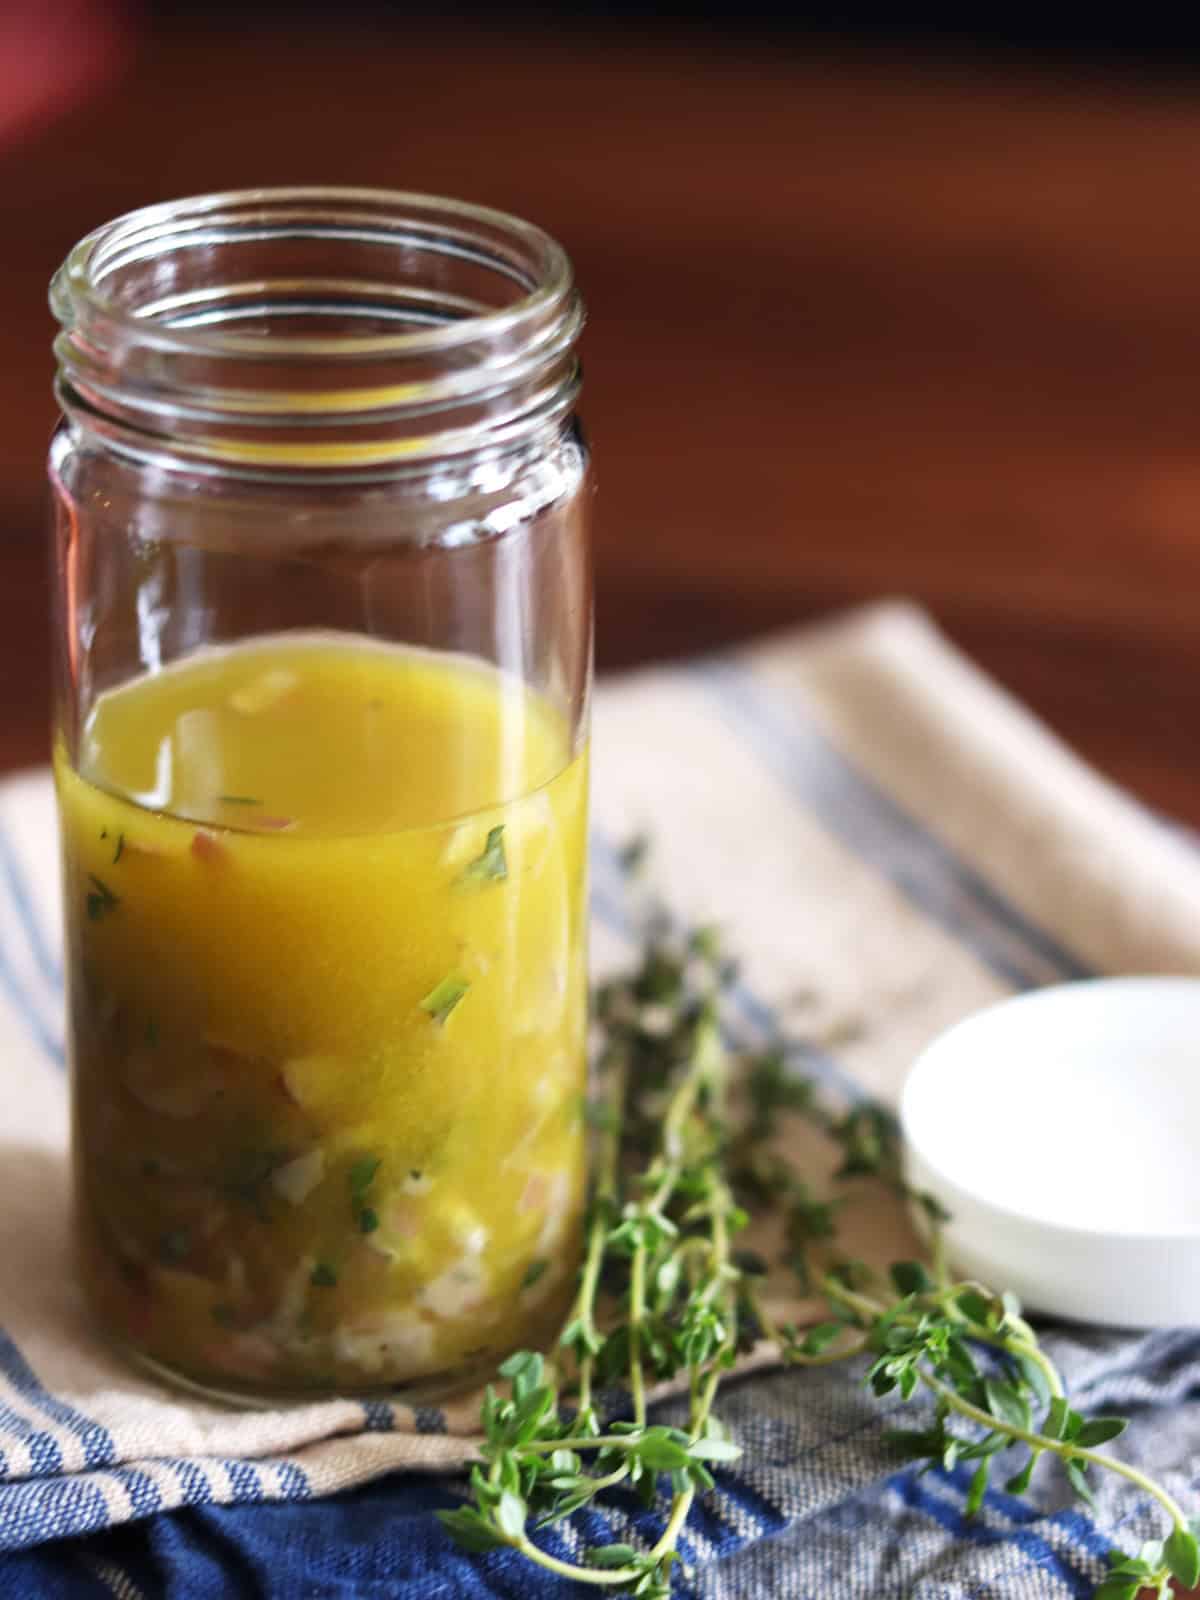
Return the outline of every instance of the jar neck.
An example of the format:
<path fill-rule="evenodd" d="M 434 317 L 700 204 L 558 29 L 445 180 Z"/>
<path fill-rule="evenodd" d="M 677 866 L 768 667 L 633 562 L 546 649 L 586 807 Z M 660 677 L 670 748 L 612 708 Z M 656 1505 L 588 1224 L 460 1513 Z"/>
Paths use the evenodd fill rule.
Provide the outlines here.
<path fill-rule="evenodd" d="M 514 217 L 448 200 L 400 192 L 294 188 L 221 194 L 145 208 L 103 226 L 76 246 L 52 281 L 51 306 L 62 328 L 56 342 L 58 398 L 70 422 L 118 452 L 167 467 L 251 476 L 384 477 L 439 461 L 523 449 L 570 417 L 580 383 L 575 347 L 584 317 L 566 254 L 548 235 Z"/>

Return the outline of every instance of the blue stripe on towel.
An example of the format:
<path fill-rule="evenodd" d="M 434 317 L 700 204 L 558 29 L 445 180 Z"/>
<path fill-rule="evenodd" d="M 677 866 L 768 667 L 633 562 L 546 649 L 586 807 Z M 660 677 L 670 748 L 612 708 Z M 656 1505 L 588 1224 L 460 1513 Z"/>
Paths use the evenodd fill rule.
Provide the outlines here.
<path fill-rule="evenodd" d="M 763 1537 L 783 1530 L 788 1524 L 788 1516 L 781 1505 L 751 1490 L 735 1467 L 716 1474 L 716 1490 L 698 1497 L 689 1519 L 695 1518 L 721 1555 L 728 1554 Z M 742 1527 L 735 1518 L 734 1511 L 741 1514 Z"/>
<path fill-rule="evenodd" d="M 13 845 L 4 829 L 0 826 L 0 876 L 7 887 L 9 900 L 15 913 L 17 927 L 23 935 L 36 967 L 53 991 L 62 992 L 62 966 L 52 954 L 49 943 L 37 919 L 32 896 Z M 60 1067 L 65 1067 L 65 1049 L 55 1030 L 44 1018 L 39 1004 L 4 951 L 0 947 L 0 988 L 8 997 L 42 1053 Z"/>
<path fill-rule="evenodd" d="M 157 1481 L 143 1469 L 133 1465 L 113 1468 L 103 1474 L 73 1473 L 0 1486 L 0 1549 L 13 1552 L 59 1539 L 112 1528 L 114 1524 L 103 1486 L 106 1481 L 121 1486 L 129 1500 L 133 1519 L 139 1521 L 163 1510 L 166 1497 Z M 238 1506 L 252 1506 L 272 1499 L 296 1503 L 312 1500 L 312 1488 L 307 1473 L 296 1463 L 285 1459 L 263 1464 L 221 1457 L 212 1461 L 169 1459 L 160 1463 L 178 1475 L 184 1507 L 210 1506 L 222 1501 Z M 275 1468 L 280 1493 L 267 1495 L 261 1471 L 268 1465 Z M 229 1483 L 215 1493 L 210 1467 L 220 1467 Z"/>
<path fill-rule="evenodd" d="M 158 1484 L 141 1469 L 132 1466 L 116 1469 L 113 1474 L 127 1493 L 135 1518 L 147 1516 L 161 1509 L 163 1501 L 162 1491 Z"/>
<path fill-rule="evenodd" d="M 209 1473 L 201 1462 L 176 1457 L 170 1463 L 180 1482 L 183 1493 L 184 1501 L 187 1505 L 206 1505 L 214 1502 L 215 1496 L 212 1480 Z"/>
<path fill-rule="evenodd" d="M 7 995 L 18 1015 L 44 1056 L 61 1069 L 66 1063 L 64 1046 L 41 1017 L 39 1009 L 5 956 L 4 950 L 0 946 L 0 989 Z"/>
<path fill-rule="evenodd" d="M 0 824 L 0 870 L 8 886 L 11 898 L 28 938 L 31 951 L 38 968 L 51 988 L 61 990 L 63 986 L 63 973 L 62 966 L 42 928 L 35 910 L 33 897 L 25 878 L 16 852 L 4 828 Z"/>
<path fill-rule="evenodd" d="M 25 1445 L 29 1453 L 30 1473 L 33 1477 L 56 1476 L 62 1474 L 63 1464 L 60 1445 L 48 1431 L 37 1428 L 31 1420 L 4 1402 L 0 1400 L 0 1431 Z"/>
<path fill-rule="evenodd" d="M 276 1471 L 283 1497 L 289 1500 L 305 1500 L 312 1498 L 312 1486 L 307 1474 L 298 1464 L 290 1460 L 284 1459 L 276 1463 Z"/>
<path fill-rule="evenodd" d="M 44 1387 L 10 1336 L 0 1329 L 0 1373 L 23 1399 L 81 1442 L 87 1467 L 109 1466 L 116 1458 L 117 1453 L 114 1439 L 108 1430 L 59 1399 Z"/>
<path fill-rule="evenodd" d="M 787 1524 L 788 1518 L 782 1507 L 753 1486 L 742 1474 L 737 1466 L 720 1474 L 719 1482 L 722 1493 L 747 1516 L 759 1524 L 758 1534 L 781 1531 Z"/>
<path fill-rule="evenodd" d="M 38 1479 L 0 1487 L 0 1549 L 10 1552 L 29 1548 L 43 1542 L 109 1528 L 112 1524 L 109 1509 L 103 1493 L 90 1475 L 74 1473 L 64 1476 Z"/>
<path fill-rule="evenodd" d="M 963 1542 L 978 1545 L 1007 1545 L 1021 1550 L 1037 1568 L 1060 1582 L 1075 1600 L 1091 1600 L 1097 1581 L 1082 1564 L 1078 1566 L 1037 1533 L 1025 1528 L 995 1529 L 975 1518 L 967 1518 L 955 1503 L 931 1493 L 918 1472 L 908 1472 L 892 1478 L 888 1486 L 905 1505 L 930 1518 Z"/>
<path fill-rule="evenodd" d="M 1074 1546 L 1103 1562 L 1113 1543 L 1099 1531 L 1084 1512 L 1073 1505 L 1046 1518 L 1029 1503 L 1009 1493 L 1001 1487 L 993 1485 L 986 1492 L 984 1506 L 1020 1526 L 1041 1522 L 1043 1526 L 1051 1524 L 1061 1529 Z M 969 1486 L 971 1473 L 969 1468 L 961 1467 L 956 1469 L 954 1476 L 955 1486 L 962 1489 L 964 1496 Z"/>
<path fill-rule="evenodd" d="M 801 797 L 807 810 L 858 857 L 886 877 L 929 918 L 951 934 L 1003 979 L 1019 988 L 1091 976 L 1091 969 L 1050 934 L 1036 926 L 955 852 L 851 762 L 793 704 L 784 709 L 763 694 L 745 669 L 725 661 L 712 661 L 691 669 L 695 680 L 710 691 L 728 721 L 753 746 L 768 767 Z"/>
<path fill-rule="evenodd" d="M 364 1416 L 364 1432 L 389 1432 L 395 1430 L 395 1416 L 393 1407 L 389 1402 L 383 1401 L 368 1400 L 361 1403 Z"/>
<path fill-rule="evenodd" d="M 225 1458 L 221 1463 L 227 1472 L 234 1500 L 241 1504 L 256 1504 L 264 1501 L 265 1495 L 262 1479 L 258 1468 L 250 1461 L 233 1458 Z"/>

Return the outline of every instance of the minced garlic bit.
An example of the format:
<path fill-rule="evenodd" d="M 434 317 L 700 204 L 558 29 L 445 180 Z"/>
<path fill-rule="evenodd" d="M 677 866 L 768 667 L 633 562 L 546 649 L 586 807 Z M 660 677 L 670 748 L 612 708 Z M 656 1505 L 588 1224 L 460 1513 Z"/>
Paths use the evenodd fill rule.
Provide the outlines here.
<path fill-rule="evenodd" d="M 229 704 L 232 709 L 243 715 L 259 714 L 276 706 L 298 686 L 299 679 L 296 673 L 282 668 L 273 668 L 261 674 L 229 695 Z"/>
<path fill-rule="evenodd" d="M 303 1203 L 319 1184 L 324 1174 L 325 1158 L 321 1149 L 314 1149 L 275 1169 L 271 1175 L 271 1184 L 294 1207 Z"/>

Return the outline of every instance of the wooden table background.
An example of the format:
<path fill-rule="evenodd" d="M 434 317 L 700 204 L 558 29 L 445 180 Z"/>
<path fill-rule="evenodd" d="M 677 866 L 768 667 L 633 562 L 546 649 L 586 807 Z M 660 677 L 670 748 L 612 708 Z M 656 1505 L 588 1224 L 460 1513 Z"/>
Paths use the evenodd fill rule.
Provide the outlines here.
<path fill-rule="evenodd" d="M 90 226 L 144 201 L 226 186 L 299 181 L 371 183 L 442 191 L 528 214 L 560 236 L 573 254 L 590 306 L 585 410 L 600 468 L 599 661 L 607 668 L 712 646 L 877 595 L 908 594 L 927 604 L 957 641 L 1093 760 L 1153 804 L 1200 824 L 1200 406 L 1200 98 L 1191 90 L 1117 78 L 815 53 L 796 42 L 767 52 L 681 31 L 414 32 L 393 22 L 334 27 L 303 19 L 240 34 L 225 24 L 149 30 L 89 99 L 0 154 L 0 770 L 45 758 L 47 716 L 43 455 L 53 415 L 45 281 L 70 244 Z"/>

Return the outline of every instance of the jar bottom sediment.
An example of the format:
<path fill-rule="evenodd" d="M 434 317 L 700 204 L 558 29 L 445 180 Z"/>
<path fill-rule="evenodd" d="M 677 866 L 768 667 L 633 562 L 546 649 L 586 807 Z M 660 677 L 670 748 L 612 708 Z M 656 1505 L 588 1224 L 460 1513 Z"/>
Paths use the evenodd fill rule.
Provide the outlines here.
<path fill-rule="evenodd" d="M 521 1345 L 485 1351 L 476 1358 L 453 1367 L 396 1382 L 385 1382 L 361 1387 L 274 1385 L 261 1382 L 238 1383 L 216 1374 L 200 1376 L 185 1371 L 135 1345 L 93 1319 L 99 1335 L 106 1346 L 135 1371 L 184 1394 L 233 1409 L 262 1411 L 346 1400 L 360 1402 L 390 1402 L 411 1407 L 435 1405 L 470 1392 L 495 1379 L 501 1364 L 517 1348 L 550 1348 L 565 1318 L 568 1302 L 541 1323 Z"/>
<path fill-rule="evenodd" d="M 318 1404 L 341 1399 L 356 1401 L 390 1401 L 411 1406 L 424 1406 L 439 1403 L 477 1388 L 493 1377 L 507 1352 L 483 1358 L 469 1366 L 395 1385 L 355 1391 L 281 1388 L 277 1390 L 226 1388 L 215 1382 L 195 1378 L 119 1340 L 108 1339 L 109 1346 L 134 1369 L 177 1391 L 234 1409 L 266 1411 L 284 1407 Z"/>

